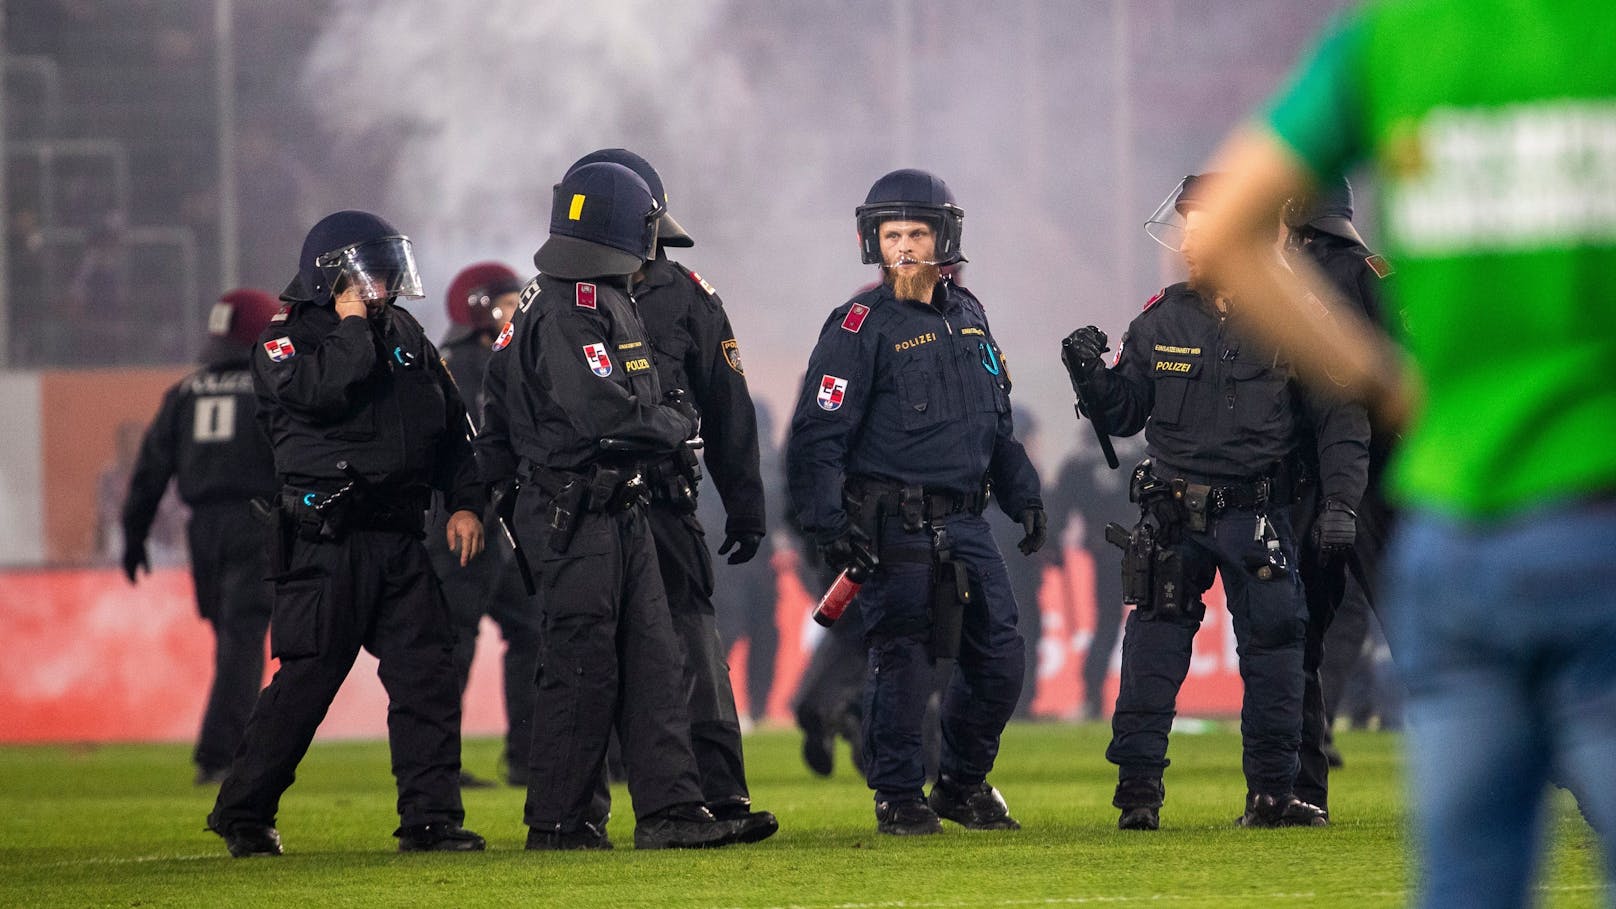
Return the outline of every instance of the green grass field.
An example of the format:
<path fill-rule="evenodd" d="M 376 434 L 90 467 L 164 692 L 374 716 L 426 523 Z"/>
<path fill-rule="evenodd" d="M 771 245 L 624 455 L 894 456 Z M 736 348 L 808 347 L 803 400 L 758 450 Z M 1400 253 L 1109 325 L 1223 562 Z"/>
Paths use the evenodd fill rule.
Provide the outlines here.
<path fill-rule="evenodd" d="M 813 779 L 801 765 L 794 732 L 765 730 L 746 740 L 754 801 L 780 815 L 783 830 L 765 843 L 704 852 L 634 852 L 627 792 L 618 786 L 610 834 L 620 847 L 610 853 L 524 853 L 521 791 L 505 788 L 467 792 L 468 825 L 489 838 L 487 854 L 398 855 L 390 834 L 396 823 L 387 750 L 382 742 L 315 743 L 283 805 L 279 825 L 288 854 L 278 859 L 233 860 L 203 825 L 213 791 L 191 787 L 186 745 L 0 748 L 0 906 L 472 906 L 495 905 L 730 907 L 1030 907 L 1098 904 L 1392 906 L 1406 903 L 1410 873 L 1401 805 L 1398 740 L 1391 735 L 1347 734 L 1340 740 L 1349 765 L 1334 778 L 1334 827 L 1320 830 L 1244 831 L 1230 826 L 1243 798 L 1238 735 L 1225 726 L 1202 735 L 1175 735 L 1161 832 L 1119 833 L 1110 799 L 1115 772 L 1102 756 L 1108 733 L 1103 726 L 1017 724 L 1008 731 L 994 780 L 1025 827 L 1019 833 L 970 833 L 947 823 L 941 836 L 904 840 L 876 835 L 868 790 L 844 763 L 830 780 Z M 1554 805 L 1554 851 L 1542 880 L 1542 906 L 1594 906 L 1600 897 L 1592 833 L 1563 796 Z M 467 768 L 491 776 L 498 744 L 482 739 L 466 743 Z"/>

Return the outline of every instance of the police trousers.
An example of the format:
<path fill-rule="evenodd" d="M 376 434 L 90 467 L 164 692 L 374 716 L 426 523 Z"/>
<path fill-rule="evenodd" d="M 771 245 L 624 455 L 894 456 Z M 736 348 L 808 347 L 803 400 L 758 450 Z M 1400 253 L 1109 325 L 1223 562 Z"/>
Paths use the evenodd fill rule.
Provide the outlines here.
<path fill-rule="evenodd" d="M 1193 639 L 1205 610 L 1199 599 L 1219 573 L 1233 624 L 1244 691 L 1241 714 L 1244 772 L 1250 792 L 1275 795 L 1290 794 L 1296 777 L 1303 690 L 1302 661 L 1307 609 L 1295 569 L 1297 553 L 1287 508 L 1269 508 L 1268 516 L 1292 571 L 1271 580 L 1259 580 L 1246 563 L 1253 552 L 1257 513 L 1251 509 L 1230 509 L 1210 518 L 1205 532 L 1183 531 L 1183 540 L 1176 545 L 1184 564 L 1184 581 L 1194 598 L 1193 608 L 1174 616 L 1134 608 L 1127 617 L 1123 639 L 1120 687 L 1112 722 L 1114 734 L 1105 756 L 1119 767 L 1119 779 L 1160 779 L 1169 762 L 1166 755 L 1177 695 L 1190 667 Z"/>
<path fill-rule="evenodd" d="M 538 604 L 527 596 L 511 550 L 496 521 L 485 522 L 486 549 L 464 568 L 444 540 L 444 520 L 429 521 L 427 545 L 434 570 L 438 573 L 456 632 L 454 659 L 459 689 L 464 694 L 475 653 L 482 618 L 486 615 L 498 626 L 505 645 L 502 661 L 503 690 L 506 721 L 504 756 L 508 766 L 526 768 L 532 741 L 531 722 L 536 696 L 536 680 L 542 624 Z"/>
<path fill-rule="evenodd" d="M 882 564 L 858 593 L 868 652 L 868 668 L 864 694 L 863 732 L 868 784 L 879 802 L 922 798 L 924 781 L 923 734 L 926 704 L 934 689 L 934 658 L 930 652 L 932 583 L 931 540 L 926 531 L 908 532 L 892 519 L 883 530 L 880 548 Z M 965 513 L 932 523 L 946 528 L 951 537 L 953 558 L 966 566 L 972 599 L 964 612 L 958 659 L 941 704 L 942 748 L 939 771 L 966 785 L 984 780 L 994 765 L 1003 729 L 1016 708 L 1024 678 L 1025 646 L 1017 628 L 1017 606 L 1004 563 L 983 516 Z"/>
<path fill-rule="evenodd" d="M 362 646 L 378 658 L 380 679 L 389 697 L 388 728 L 399 815 L 404 826 L 462 821 L 464 817 L 458 783 L 460 767 L 460 705 L 452 658 L 453 633 L 448 612 L 423 546 L 414 534 L 392 531 L 355 531 L 336 542 L 293 541 L 288 572 L 275 580 L 270 651 L 282 664 L 256 704 L 230 771 L 219 792 L 210 821 L 217 830 L 237 821 L 274 824 L 280 796 L 293 783 L 295 770 Z"/>
<path fill-rule="evenodd" d="M 696 517 L 661 503 L 652 503 L 648 512 L 658 565 L 673 624 L 684 658 L 682 691 L 689 709 L 691 743 L 700 774 L 703 797 L 708 804 L 750 804 L 749 791 L 746 781 L 739 720 L 723 644 L 719 634 L 713 600 L 713 567 L 702 528 Z"/>
<path fill-rule="evenodd" d="M 267 526 L 253 516 L 247 500 L 193 505 L 188 531 L 191 570 L 200 614 L 212 626 L 215 643 L 213 677 L 193 760 L 205 772 L 227 769 L 236 752 L 263 683 L 264 641 L 270 620 L 273 588 L 267 580 L 270 537 Z"/>
<path fill-rule="evenodd" d="M 543 628 L 525 821 L 531 828 L 568 834 L 600 820 L 597 795 L 612 729 L 619 735 L 635 816 L 642 818 L 676 805 L 704 801 L 690 738 L 690 713 L 684 693 L 684 659 L 663 588 L 648 519 L 642 507 L 615 513 L 585 512 L 565 552 L 557 553 L 548 545 L 547 499 L 535 490 L 518 498 L 517 526 L 526 550 L 539 560 Z"/>

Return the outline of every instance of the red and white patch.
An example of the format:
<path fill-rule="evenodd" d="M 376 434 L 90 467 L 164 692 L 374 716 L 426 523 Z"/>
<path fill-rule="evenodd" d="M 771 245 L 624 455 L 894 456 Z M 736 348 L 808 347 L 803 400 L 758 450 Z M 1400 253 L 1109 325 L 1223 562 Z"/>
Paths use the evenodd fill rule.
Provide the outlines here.
<path fill-rule="evenodd" d="M 511 322 L 506 322 L 496 338 L 492 346 L 492 351 L 497 351 L 501 350 L 507 346 L 514 335 L 513 326 Z"/>
<path fill-rule="evenodd" d="M 270 324 L 275 324 L 287 321 L 291 308 L 290 304 L 281 307 L 270 319 Z"/>
<path fill-rule="evenodd" d="M 1165 293 L 1165 288 L 1160 290 L 1147 301 L 1142 308 L 1142 311 L 1147 311 L 1164 297 Z"/>
<path fill-rule="evenodd" d="M 822 409 L 829 412 L 838 410 L 843 404 L 848 383 L 846 379 L 826 374 L 821 379 L 817 397 L 818 406 Z"/>
<path fill-rule="evenodd" d="M 849 332 L 858 333 L 871 309 L 867 305 L 854 303 L 845 317 L 841 327 Z"/>
<path fill-rule="evenodd" d="M 712 285 L 700 276 L 697 272 L 690 270 L 688 273 L 690 278 L 701 287 L 709 296 L 716 296 L 716 291 Z"/>
<path fill-rule="evenodd" d="M 592 371 L 598 376 L 603 378 L 611 376 L 613 370 L 613 366 L 608 354 L 607 344 L 599 343 L 586 345 L 583 349 L 585 358 Z"/>
<path fill-rule="evenodd" d="M 263 346 L 271 360 L 275 362 L 282 362 L 295 355 L 295 347 L 289 337 L 284 336 L 264 343 Z"/>
<path fill-rule="evenodd" d="M 594 283 L 578 282 L 575 287 L 576 306 L 592 310 L 597 309 L 597 287 Z"/>
<path fill-rule="evenodd" d="M 1393 269 L 1389 262 L 1383 256 L 1376 254 L 1366 258 L 1366 264 L 1374 271 L 1378 278 L 1385 279 L 1393 273 Z"/>

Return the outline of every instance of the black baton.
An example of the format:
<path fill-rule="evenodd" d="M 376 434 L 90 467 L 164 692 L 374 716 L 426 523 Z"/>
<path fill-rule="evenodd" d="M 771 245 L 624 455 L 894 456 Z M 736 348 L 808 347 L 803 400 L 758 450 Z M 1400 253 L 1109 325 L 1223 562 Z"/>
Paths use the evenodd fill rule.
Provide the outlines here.
<path fill-rule="evenodd" d="M 1068 373 L 1077 402 L 1073 407 L 1080 421 L 1086 410 L 1109 469 L 1117 469 L 1119 464 L 1105 420 L 1105 413 L 1094 402 L 1087 372 L 1080 368 L 1070 338 L 1062 340 L 1062 361 Z"/>

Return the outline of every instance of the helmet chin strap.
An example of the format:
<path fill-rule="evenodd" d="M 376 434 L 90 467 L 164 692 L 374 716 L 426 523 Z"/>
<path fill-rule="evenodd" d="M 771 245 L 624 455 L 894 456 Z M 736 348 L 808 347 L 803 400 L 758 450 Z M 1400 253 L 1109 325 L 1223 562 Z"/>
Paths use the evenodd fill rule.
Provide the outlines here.
<path fill-rule="evenodd" d="M 903 267 L 909 265 L 938 266 L 942 266 L 944 263 L 932 260 L 922 260 L 905 257 L 897 262 L 890 264 L 883 264 L 883 268 L 889 269 Z"/>

